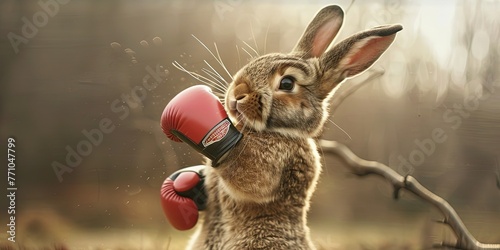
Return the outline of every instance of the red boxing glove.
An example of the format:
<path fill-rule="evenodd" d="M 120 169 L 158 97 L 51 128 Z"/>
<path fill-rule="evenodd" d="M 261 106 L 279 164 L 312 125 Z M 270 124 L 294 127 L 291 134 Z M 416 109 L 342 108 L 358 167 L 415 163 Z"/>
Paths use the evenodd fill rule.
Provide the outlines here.
<path fill-rule="evenodd" d="M 209 87 L 202 85 L 197 85 L 186 89 L 173 98 L 164 109 L 161 118 L 161 126 L 165 134 L 171 139 L 175 141 L 183 141 L 187 143 L 196 150 L 210 159 L 215 163 L 228 151 L 234 147 L 243 136 L 234 126 L 229 119 L 222 105 L 219 100 L 211 91 Z"/>
<path fill-rule="evenodd" d="M 203 170 L 206 166 L 200 165 L 181 169 L 166 178 L 161 188 L 161 203 L 165 214 L 170 223 L 178 230 L 187 230 L 193 228 L 197 222 L 198 218 L 198 211 L 206 208 L 207 195 L 206 195 L 204 187 L 204 179 Z"/>

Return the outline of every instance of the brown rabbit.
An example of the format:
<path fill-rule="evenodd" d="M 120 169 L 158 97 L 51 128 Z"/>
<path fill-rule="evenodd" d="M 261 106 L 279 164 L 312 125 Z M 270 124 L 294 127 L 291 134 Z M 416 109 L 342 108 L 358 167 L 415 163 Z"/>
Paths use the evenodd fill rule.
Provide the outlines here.
<path fill-rule="evenodd" d="M 338 32 L 343 22 L 343 10 L 337 6 L 327 6 L 318 12 L 290 54 L 268 54 L 255 59 L 238 71 L 230 84 L 225 97 L 225 108 L 232 120 L 243 134 L 242 140 L 217 164 L 207 163 L 205 183 L 208 199 L 204 220 L 188 246 L 189 249 L 316 249 L 310 238 L 306 218 L 310 199 L 321 171 L 320 158 L 315 140 L 321 134 L 323 126 L 328 116 L 328 102 L 336 86 L 347 78 L 357 75 L 371 66 L 389 46 L 395 38 L 395 34 L 403 28 L 399 25 L 382 26 L 351 36 L 324 53 Z"/>

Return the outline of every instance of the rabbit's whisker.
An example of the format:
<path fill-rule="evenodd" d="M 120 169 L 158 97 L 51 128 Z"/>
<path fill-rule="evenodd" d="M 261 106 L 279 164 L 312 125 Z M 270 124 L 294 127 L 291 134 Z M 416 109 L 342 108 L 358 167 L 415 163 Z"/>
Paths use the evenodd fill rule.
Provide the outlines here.
<path fill-rule="evenodd" d="M 243 113 L 239 113 L 237 117 L 237 124 L 239 124 L 243 122 L 243 119 L 245 119 Z M 243 124 L 244 126 L 247 124 Z"/>
<path fill-rule="evenodd" d="M 328 121 L 329 121 L 339 129 L 345 134 L 347 135 L 350 140 L 352 140 L 351 136 L 343 129 L 332 120 L 329 118 L 328 117 Z"/>
<path fill-rule="evenodd" d="M 176 61 L 172 62 L 173 66 L 182 71 L 188 74 L 197 80 L 208 85 L 209 86 L 214 88 L 223 93 L 225 92 L 225 89 L 218 87 L 216 83 L 210 79 L 207 78 L 195 72 L 190 71 L 186 69 Z"/>
<path fill-rule="evenodd" d="M 215 84 L 221 88 L 224 89 L 224 93 L 227 89 L 227 86 L 222 83 L 217 77 L 217 75 L 211 71 L 207 69 L 203 68 L 202 67 L 202 72 L 204 72 L 206 74 L 215 81 L 218 83 L 213 82 Z"/>
<path fill-rule="evenodd" d="M 220 55 L 217 48 L 216 44 L 214 43 L 216 51 L 217 52 L 218 58 L 215 55 L 206 45 L 193 34 L 191 35 L 206 49 L 219 64 L 224 69 L 231 79 L 232 79 L 232 75 L 229 73 L 226 67 L 222 61 L 220 57 Z"/>
<path fill-rule="evenodd" d="M 270 26 L 270 24 L 269 22 L 266 30 L 266 33 L 264 39 L 264 54 L 268 53 L 266 52 L 267 42 L 268 35 Z"/>
<path fill-rule="evenodd" d="M 250 54 L 245 48 L 240 48 L 249 55 L 251 59 L 252 59 L 256 58 Z"/>
<path fill-rule="evenodd" d="M 240 153 L 234 158 L 233 163 L 233 164 L 237 162 L 238 158 L 240 157 L 243 152 L 245 152 L 245 149 L 248 144 L 248 141 L 243 141 L 245 142 L 243 146 L 242 150 L 240 150 Z M 241 130 L 242 133 L 246 127 L 246 124 L 244 124 L 242 128 L 242 132 Z"/>
<path fill-rule="evenodd" d="M 241 68 L 241 61 L 239 49 L 237 44 L 236 46 L 236 49 L 238 57 L 238 68 Z"/>
<path fill-rule="evenodd" d="M 352 0 L 350 4 L 346 9 L 345 13 L 348 13 L 350 9 L 353 5 L 355 1 L 356 0 Z"/>
<path fill-rule="evenodd" d="M 243 112 L 239 112 L 238 110 L 238 116 L 236 118 L 237 122 L 236 120 L 237 123 L 235 124 L 237 125 L 242 122 L 244 118 L 244 115 L 243 114 L 248 108 L 244 110 L 241 111 Z M 243 124 L 244 126 L 247 124 Z M 241 119 L 242 117 L 243 119 Z"/>
<path fill-rule="evenodd" d="M 244 129 L 247 129 L 247 124 L 243 124 L 241 131 L 242 133 L 246 130 Z M 240 123 L 239 121 L 238 124 Z"/>
<path fill-rule="evenodd" d="M 225 83 L 226 87 L 228 84 L 228 83 L 214 68 L 205 60 L 204 59 L 205 64 L 211 69 L 212 69 L 213 73 L 218 76 L 218 77 L 221 81 Z"/>
<path fill-rule="evenodd" d="M 222 67 L 226 72 L 229 76 L 231 80 L 233 80 L 233 76 L 231 75 L 223 62 L 219 53 L 218 48 L 215 42 L 214 45 L 217 55 L 219 59 L 220 64 Z"/>
<path fill-rule="evenodd" d="M 254 33 L 253 29 L 253 25 L 250 21 L 250 25 L 252 36 L 254 41 L 255 47 L 256 49 L 254 50 L 258 57 L 259 56 L 261 55 L 257 52 L 259 50 L 258 47 Z M 252 50 L 254 49 L 250 46 L 248 47 L 252 48 Z"/>
<path fill-rule="evenodd" d="M 234 157 L 231 162 L 231 165 L 235 164 L 235 162 L 236 164 L 239 157 L 240 157 L 242 152 L 244 152 L 244 150 L 246 147 L 248 143 L 249 142 L 245 142 L 243 146 L 243 148 L 238 155 L 239 156 Z M 244 133 L 245 129 L 247 128 L 246 124 L 243 124 L 243 125 L 240 132 L 243 133 Z"/>
<path fill-rule="evenodd" d="M 256 55 L 256 56 L 260 56 L 258 52 L 252 47 L 247 43 L 245 41 L 241 40 L 244 44 L 252 50 Z"/>
<path fill-rule="evenodd" d="M 223 104 L 225 104 L 224 97 L 225 99 L 225 95 L 222 93 L 216 92 L 212 92 L 218 97 L 219 97 L 220 102 Z"/>

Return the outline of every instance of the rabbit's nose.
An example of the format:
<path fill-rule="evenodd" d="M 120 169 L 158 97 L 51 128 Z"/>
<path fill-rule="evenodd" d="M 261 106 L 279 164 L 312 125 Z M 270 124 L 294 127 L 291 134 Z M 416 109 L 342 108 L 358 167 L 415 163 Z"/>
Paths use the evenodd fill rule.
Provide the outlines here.
<path fill-rule="evenodd" d="M 248 94 L 240 94 L 235 97 L 236 99 L 236 101 L 240 101 L 244 99 L 247 95 Z"/>
<path fill-rule="evenodd" d="M 248 94 L 249 92 L 249 88 L 247 84 L 245 83 L 241 83 L 237 85 L 234 90 L 234 95 L 236 100 L 239 101 L 243 100 Z"/>

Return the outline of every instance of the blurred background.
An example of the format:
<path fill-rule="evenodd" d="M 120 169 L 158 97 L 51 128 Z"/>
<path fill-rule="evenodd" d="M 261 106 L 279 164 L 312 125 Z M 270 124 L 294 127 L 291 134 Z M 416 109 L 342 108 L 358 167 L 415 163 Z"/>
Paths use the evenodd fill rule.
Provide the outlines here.
<path fill-rule="evenodd" d="M 344 25 L 336 42 L 358 31 L 383 24 L 399 23 L 404 26 L 392 46 L 365 75 L 346 81 L 344 85 L 364 82 L 362 87 L 334 108 L 323 138 L 344 143 L 360 157 L 385 163 L 401 174 L 411 174 L 427 187 L 450 202 L 479 241 L 500 243 L 500 42 L 500 1 L 257 1 L 227 0 L 207 1 L 111 0 L 107 1 L 51 0 L 32 1 L 4 0 L 0 2 L 0 129 L 3 152 L 7 151 L 7 137 L 16 139 L 16 244 L 7 243 L 6 225 L 0 231 L 1 247 L 93 249 L 182 249 L 192 232 L 178 232 L 170 226 L 163 215 L 159 201 L 159 189 L 164 179 L 177 169 L 201 163 L 202 158 L 185 144 L 171 142 L 161 131 L 159 124 L 160 115 L 168 101 L 180 91 L 200 82 L 171 65 L 175 61 L 187 70 L 201 73 L 211 65 L 229 82 L 229 76 L 197 38 L 215 54 L 217 50 L 229 73 L 233 74 L 253 56 L 266 53 L 290 51 L 315 13 L 328 4 L 339 4 L 346 12 Z M 326 249 L 427 249 L 435 242 L 455 240 L 449 228 L 432 221 L 443 218 L 434 208 L 404 191 L 400 200 L 393 200 L 390 184 L 377 177 L 356 178 L 334 155 L 324 154 L 324 170 L 312 202 L 309 220 L 313 238 Z M 0 225 L 7 224 L 7 165 L 0 172 Z M 7 154 L 1 153 L 0 160 L 6 162 Z"/>

